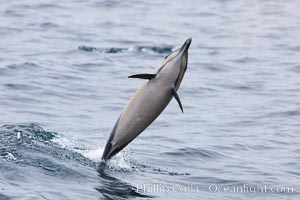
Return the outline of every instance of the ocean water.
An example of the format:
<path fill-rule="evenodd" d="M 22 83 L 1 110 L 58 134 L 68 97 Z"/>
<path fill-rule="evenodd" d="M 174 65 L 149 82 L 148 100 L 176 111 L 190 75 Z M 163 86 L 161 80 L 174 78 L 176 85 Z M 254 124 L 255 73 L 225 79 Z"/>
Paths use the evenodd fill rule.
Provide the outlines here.
<path fill-rule="evenodd" d="M 0 200 L 79 199 L 281 199 L 300 199 L 300 68 L 300 1 L 256 0 L 166 1 L 76 0 L 54 1 L 46 0 L 13 0 L 0 2 Z M 165 56 L 181 45 L 189 37 L 193 38 L 189 53 L 189 65 L 179 91 L 184 110 L 183 115 L 174 99 L 155 122 L 104 167 L 99 165 L 104 146 L 119 115 L 142 81 L 129 79 L 128 75 L 151 72 Z"/>

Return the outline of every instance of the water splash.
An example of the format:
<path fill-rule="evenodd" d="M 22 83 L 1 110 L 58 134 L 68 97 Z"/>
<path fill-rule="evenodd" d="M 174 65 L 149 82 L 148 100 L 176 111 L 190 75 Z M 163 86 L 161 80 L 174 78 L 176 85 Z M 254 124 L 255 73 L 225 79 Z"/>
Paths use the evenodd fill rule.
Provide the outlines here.
<path fill-rule="evenodd" d="M 102 159 L 102 155 L 105 148 L 99 147 L 95 149 L 88 149 L 80 147 L 76 144 L 76 139 L 74 138 L 70 138 L 58 136 L 58 137 L 54 138 L 52 141 L 58 144 L 62 147 L 80 154 L 86 158 L 96 163 L 101 163 Z M 119 152 L 118 154 L 108 161 L 107 160 L 107 165 L 110 169 L 115 170 L 125 171 L 129 171 L 133 168 L 130 164 L 129 159 L 130 151 L 128 150 L 124 150 L 126 151 Z"/>

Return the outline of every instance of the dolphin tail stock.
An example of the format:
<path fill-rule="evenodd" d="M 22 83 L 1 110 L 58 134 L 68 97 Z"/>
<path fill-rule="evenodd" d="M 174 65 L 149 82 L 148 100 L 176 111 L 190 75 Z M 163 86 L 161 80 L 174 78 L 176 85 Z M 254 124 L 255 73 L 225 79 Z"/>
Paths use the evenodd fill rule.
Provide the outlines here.
<path fill-rule="evenodd" d="M 106 145 L 104 152 L 102 156 L 102 163 L 103 161 L 106 162 L 111 156 L 109 154 L 109 153 L 111 150 L 112 145 L 111 144 L 110 139 Z"/>
<path fill-rule="evenodd" d="M 102 157 L 102 161 L 104 161 L 104 162 L 111 158 L 111 157 L 117 153 L 119 152 L 114 153 L 115 151 L 112 146 L 112 141 L 114 138 L 118 123 L 121 116 L 121 114 L 117 121 L 110 135 L 105 147 Z"/>

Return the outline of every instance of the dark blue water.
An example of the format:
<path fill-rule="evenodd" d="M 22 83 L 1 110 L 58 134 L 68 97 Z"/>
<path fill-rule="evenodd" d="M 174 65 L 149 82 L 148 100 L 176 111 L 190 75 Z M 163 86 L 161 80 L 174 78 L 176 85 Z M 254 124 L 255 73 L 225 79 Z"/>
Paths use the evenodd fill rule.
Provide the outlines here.
<path fill-rule="evenodd" d="M 0 3 L 0 199 L 16 200 L 57 199 L 197 199 L 299 199 L 300 185 L 300 29 L 300 1 L 295 0 L 285 1 L 270 0 L 260 1 L 215 0 L 209 1 L 127 1 L 109 0 L 67 1 L 34 0 L 24 1 L 11 0 Z M 163 57 L 182 44 L 189 37 L 193 38 L 189 56 L 189 65 L 179 93 L 185 111 L 183 115 L 174 100 L 150 127 L 104 167 L 98 166 L 105 143 L 120 113 L 142 81 L 127 79 L 128 75 L 150 72 L 160 63 Z"/>

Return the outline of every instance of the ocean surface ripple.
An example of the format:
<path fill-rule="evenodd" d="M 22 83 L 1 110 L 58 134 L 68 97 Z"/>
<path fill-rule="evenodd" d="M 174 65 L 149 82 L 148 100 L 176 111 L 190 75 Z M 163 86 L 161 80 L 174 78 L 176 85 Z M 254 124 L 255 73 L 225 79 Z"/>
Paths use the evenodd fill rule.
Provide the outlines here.
<path fill-rule="evenodd" d="M 67 199 L 269 199 L 300 199 L 300 48 L 300 1 L 253 0 L 169 1 L 71 0 L 67 1 L 33 0 L 22 1 L 13 0 L 0 3 L 0 12 L 0 200 Z M 129 75 L 140 73 L 151 73 L 164 57 L 181 45 L 189 37 L 194 38 L 189 53 L 189 65 L 179 92 L 185 111 L 183 115 L 174 100 L 150 127 L 105 166 L 99 164 L 103 148 L 116 120 L 124 107 L 141 83 L 141 80 L 127 79 Z"/>

